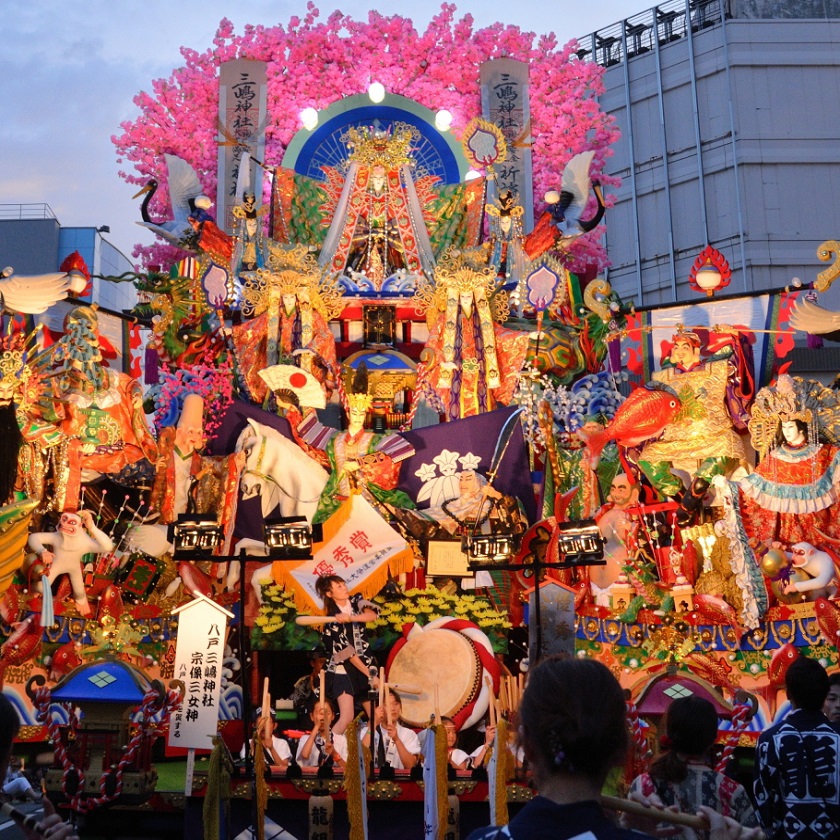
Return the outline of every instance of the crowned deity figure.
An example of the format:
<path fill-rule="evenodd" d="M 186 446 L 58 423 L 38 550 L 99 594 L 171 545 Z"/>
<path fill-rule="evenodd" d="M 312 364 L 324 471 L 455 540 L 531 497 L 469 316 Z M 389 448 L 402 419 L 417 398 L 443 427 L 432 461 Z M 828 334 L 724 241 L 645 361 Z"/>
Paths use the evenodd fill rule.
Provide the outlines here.
<path fill-rule="evenodd" d="M 231 328 L 238 363 L 252 398 L 261 403 L 267 396 L 266 386 L 258 372 L 279 363 L 295 364 L 313 375 L 322 384 L 328 400 L 336 383 L 337 364 L 335 342 L 328 322 L 341 312 L 341 291 L 335 283 L 322 276 L 314 257 L 305 246 L 288 246 L 271 242 L 269 249 L 268 267 L 259 269 L 243 288 L 243 313 L 251 320 Z"/>
<path fill-rule="evenodd" d="M 496 268 L 488 263 L 488 245 L 478 248 L 447 252 L 439 263 L 435 273 L 435 283 L 422 283 L 414 296 L 417 308 L 425 312 L 430 334 L 425 347 L 426 380 L 440 400 L 449 420 L 476 415 L 510 403 L 528 350 L 529 334 L 501 327 L 509 315 L 508 295 L 495 287 Z"/>
<path fill-rule="evenodd" d="M 799 543 L 836 549 L 840 536 L 840 449 L 840 403 L 835 392 L 817 383 L 782 375 L 774 386 L 761 389 L 757 395 L 749 425 L 753 445 L 761 458 L 754 471 L 739 482 L 742 523 L 748 537 L 768 543 L 781 543 L 786 550 Z"/>
<path fill-rule="evenodd" d="M 490 261 L 495 266 L 499 276 L 505 278 L 506 283 L 520 283 L 524 282 L 528 260 L 524 247 L 524 237 L 522 225 L 523 207 L 517 203 L 512 191 L 506 190 L 495 202 L 484 205 L 490 221 L 490 238 L 491 246 Z"/>
<path fill-rule="evenodd" d="M 313 411 L 302 418 L 295 407 L 289 410 L 287 416 L 296 440 L 310 456 L 330 470 L 330 476 L 324 488 L 313 522 L 317 524 L 329 518 L 352 493 L 360 493 L 376 507 L 383 505 L 399 508 L 414 508 L 414 504 L 404 492 L 397 489 L 401 462 L 414 454 L 414 447 L 399 434 L 380 434 L 365 430 L 365 421 L 372 404 L 372 398 L 368 391 L 367 367 L 362 362 L 355 373 L 350 393 L 347 394 L 348 408 L 348 429 L 342 432 L 321 424 Z"/>
<path fill-rule="evenodd" d="M 267 253 L 266 242 L 262 229 L 262 219 L 269 211 L 268 205 L 256 206 L 256 198 L 253 191 L 248 190 L 243 193 L 242 202 L 236 205 L 231 209 L 236 220 L 235 245 L 233 249 L 232 266 L 234 273 L 238 275 L 243 272 L 253 272 L 265 266 Z"/>
<path fill-rule="evenodd" d="M 747 451 L 740 432 L 746 430 L 754 389 L 751 348 L 740 337 L 723 333 L 716 335 L 714 346 L 705 348 L 710 354 L 705 360 L 701 354 L 701 339 L 696 333 L 681 330 L 673 336 L 668 365 L 653 375 L 653 381 L 669 386 L 679 397 L 683 408 L 655 442 L 646 444 L 641 451 L 639 465 L 657 489 L 665 496 L 674 496 L 695 477 L 707 484 L 714 475 L 734 476 L 739 469 L 744 473 L 747 460 Z"/>
<path fill-rule="evenodd" d="M 430 274 L 434 266 L 434 257 L 426 226 L 432 219 L 427 206 L 435 197 L 431 186 L 439 179 L 428 175 L 414 179 L 411 170 L 411 146 L 417 136 L 417 129 L 398 121 L 391 129 L 351 128 L 342 138 L 349 150 L 346 173 L 325 167 L 327 200 L 321 208 L 325 225 L 329 226 L 319 260 L 323 268 L 338 273 L 354 272 L 365 275 L 377 291 L 388 277 L 401 270 L 409 274 Z"/>

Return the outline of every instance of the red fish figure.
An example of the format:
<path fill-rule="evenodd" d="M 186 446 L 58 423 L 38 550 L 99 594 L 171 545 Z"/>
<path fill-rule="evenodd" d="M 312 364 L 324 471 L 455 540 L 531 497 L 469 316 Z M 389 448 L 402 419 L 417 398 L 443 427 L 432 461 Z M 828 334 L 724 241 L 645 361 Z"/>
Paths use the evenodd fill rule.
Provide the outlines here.
<path fill-rule="evenodd" d="M 198 592 L 207 597 L 211 597 L 213 593 L 212 581 L 209 576 L 205 574 L 192 563 L 182 561 L 177 564 L 178 574 L 186 590 L 191 593 Z"/>
<path fill-rule="evenodd" d="M 10 624 L 14 623 L 19 616 L 21 607 L 20 604 L 21 600 L 20 595 L 16 586 L 12 586 L 0 597 L 0 617 L 5 623 Z"/>
<path fill-rule="evenodd" d="M 840 613 L 834 603 L 828 599 L 824 598 L 817 598 L 814 603 L 816 619 L 821 632 L 825 640 L 830 645 L 837 647 L 840 635 Z"/>
<path fill-rule="evenodd" d="M 637 388 L 621 405 L 613 418 L 605 428 L 596 423 L 588 423 L 578 430 L 578 435 L 584 440 L 593 469 L 599 463 L 601 453 L 606 444 L 613 441 L 624 447 L 635 446 L 655 437 L 676 417 L 682 406 L 681 402 L 674 392 L 669 389 Z"/>
<path fill-rule="evenodd" d="M 39 614 L 35 613 L 24 620 L 14 625 L 14 630 L 0 649 L 0 686 L 2 686 L 6 667 L 11 666 L 18 666 L 34 657 L 41 644 L 42 636 L 42 631 Z"/>
<path fill-rule="evenodd" d="M 75 668 L 82 664 L 83 661 L 79 653 L 81 646 L 79 642 L 69 641 L 56 650 L 51 659 L 49 679 L 56 682 Z"/>
<path fill-rule="evenodd" d="M 720 597 L 708 594 L 695 594 L 694 599 L 695 611 L 715 624 L 728 624 L 733 630 L 739 644 L 745 631 L 738 621 L 738 617 L 733 607 Z"/>
<path fill-rule="evenodd" d="M 800 655 L 798 650 L 792 643 L 786 643 L 775 651 L 768 667 L 767 672 L 769 684 L 772 688 L 778 690 L 785 686 L 785 676 L 789 667 Z"/>
<path fill-rule="evenodd" d="M 692 674 L 701 678 L 719 688 L 727 688 L 736 692 L 739 686 L 737 677 L 732 674 L 733 667 L 710 654 L 692 653 L 683 659 L 683 665 L 688 667 Z"/>
<path fill-rule="evenodd" d="M 118 588 L 112 584 L 109 584 L 100 597 L 98 606 L 97 617 L 100 623 L 104 616 L 109 616 L 117 621 L 125 610 L 123 600 L 120 592 Z"/>

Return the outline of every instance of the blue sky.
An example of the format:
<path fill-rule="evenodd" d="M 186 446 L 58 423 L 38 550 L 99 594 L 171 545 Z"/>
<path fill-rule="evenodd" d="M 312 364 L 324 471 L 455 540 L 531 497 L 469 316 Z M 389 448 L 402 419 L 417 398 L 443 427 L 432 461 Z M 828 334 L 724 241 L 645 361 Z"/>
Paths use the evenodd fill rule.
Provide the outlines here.
<path fill-rule="evenodd" d="M 108 239 L 129 256 L 134 242 L 150 242 L 152 235 L 133 223 L 139 219 L 139 202 L 130 198 L 136 190 L 119 179 L 115 151 L 110 140 L 122 121 L 137 116 L 132 97 L 182 64 L 179 48 L 185 46 L 202 51 L 210 46 L 220 19 L 228 17 L 240 33 L 246 23 L 272 25 L 305 13 L 305 0 L 296 2 L 249 0 L 245 2 L 146 0 L 3 0 L 3 48 L 0 58 L 2 117 L 0 121 L 0 203 L 48 203 L 63 226 L 111 226 Z M 590 33 L 650 7 L 653 3 L 606 0 L 547 3 L 543 0 L 464 0 L 456 3 L 458 14 L 471 13 L 479 27 L 498 21 L 540 33 L 554 31 L 561 43 Z M 370 9 L 409 17 L 422 29 L 440 8 L 440 3 L 392 0 L 386 3 L 354 2 L 328 3 L 317 1 L 323 19 L 336 8 L 356 18 L 364 18 Z"/>

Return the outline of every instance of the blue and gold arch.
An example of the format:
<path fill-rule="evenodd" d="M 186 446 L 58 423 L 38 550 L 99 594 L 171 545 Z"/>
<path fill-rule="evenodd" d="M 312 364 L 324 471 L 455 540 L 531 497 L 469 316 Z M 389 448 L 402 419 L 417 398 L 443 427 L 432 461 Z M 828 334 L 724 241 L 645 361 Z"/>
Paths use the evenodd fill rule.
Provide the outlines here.
<path fill-rule="evenodd" d="M 324 180 L 323 166 L 343 168 L 349 152 L 342 138 L 349 128 L 375 125 L 385 130 L 399 122 L 407 123 L 417 129 L 420 138 L 411 150 L 415 165 L 413 174 L 415 178 L 427 175 L 436 175 L 442 184 L 453 185 L 463 181 L 469 167 L 458 143 L 450 133 L 439 131 L 434 125 L 435 113 L 409 98 L 389 93 L 381 103 L 373 104 L 366 93 L 340 99 L 320 112 L 318 126 L 313 130 L 301 129 L 293 138 L 284 155 L 282 166 L 293 170 L 297 174 L 320 181 Z"/>

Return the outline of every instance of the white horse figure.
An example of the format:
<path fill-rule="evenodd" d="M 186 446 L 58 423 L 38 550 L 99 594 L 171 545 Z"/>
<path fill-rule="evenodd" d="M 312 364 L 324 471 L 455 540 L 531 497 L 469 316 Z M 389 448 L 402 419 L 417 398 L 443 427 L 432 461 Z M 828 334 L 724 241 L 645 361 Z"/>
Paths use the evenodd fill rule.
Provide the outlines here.
<path fill-rule="evenodd" d="M 264 518 L 279 504 L 282 517 L 303 516 L 310 524 L 317 508 L 321 496 L 330 474 L 316 461 L 309 456 L 296 444 L 272 428 L 248 418 L 248 425 L 239 436 L 236 445 L 236 452 L 244 451 L 247 457 L 240 482 L 243 499 L 260 495 L 262 512 Z"/>
<path fill-rule="evenodd" d="M 263 518 L 279 504 L 282 517 L 305 517 L 310 524 L 330 474 L 293 442 L 272 428 L 248 418 L 248 425 L 237 439 L 236 452 L 244 451 L 247 457 L 240 481 L 243 499 L 260 495 Z M 235 554 L 244 553 L 258 556 L 265 555 L 264 543 L 246 538 L 237 543 Z M 225 586 L 231 590 L 237 585 L 241 571 L 241 563 L 230 562 Z M 270 564 L 257 570 L 252 579 L 254 590 L 261 602 L 260 580 L 270 578 Z"/>

